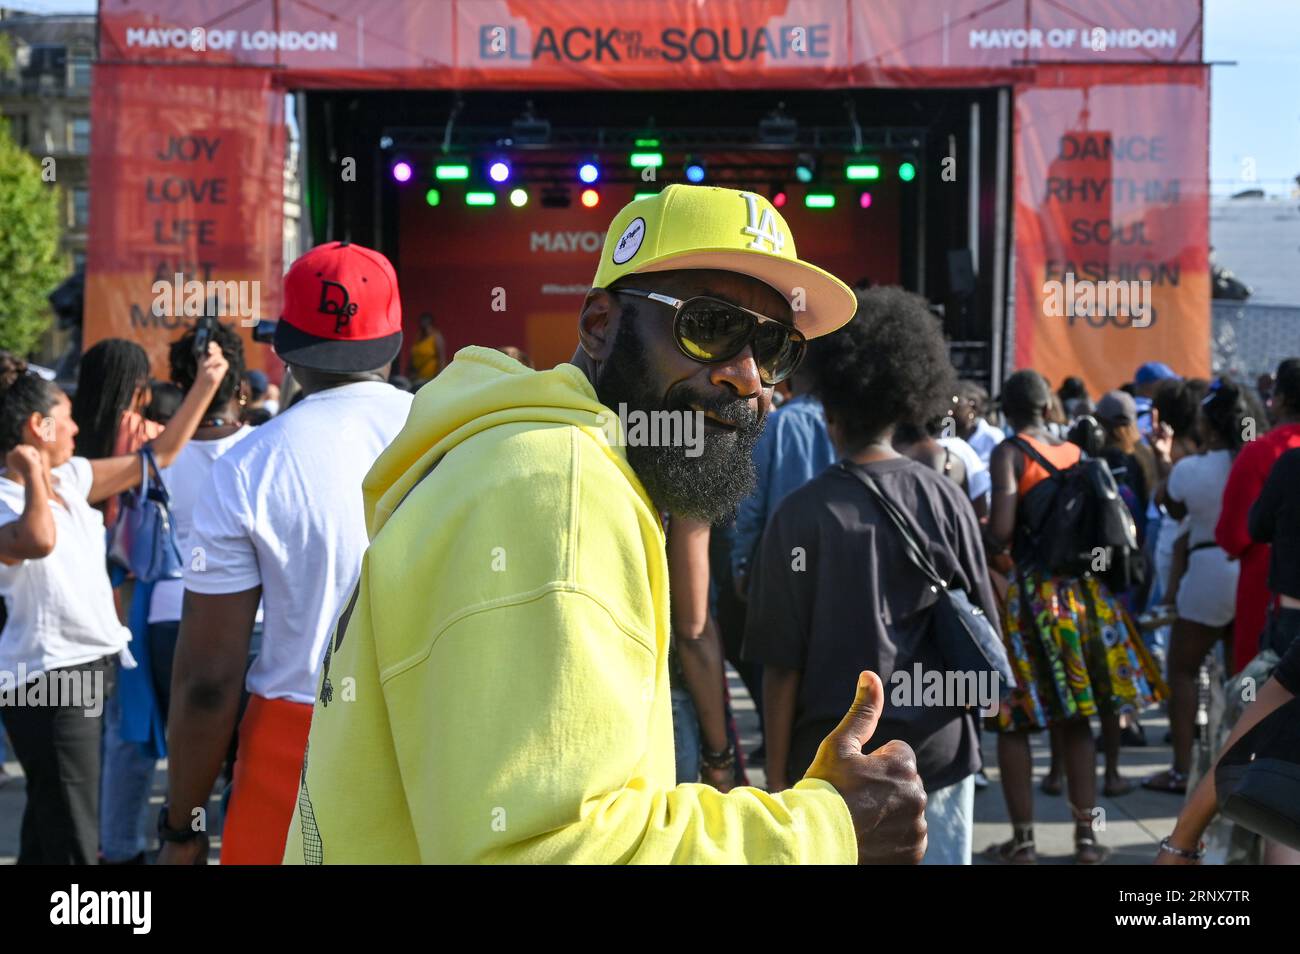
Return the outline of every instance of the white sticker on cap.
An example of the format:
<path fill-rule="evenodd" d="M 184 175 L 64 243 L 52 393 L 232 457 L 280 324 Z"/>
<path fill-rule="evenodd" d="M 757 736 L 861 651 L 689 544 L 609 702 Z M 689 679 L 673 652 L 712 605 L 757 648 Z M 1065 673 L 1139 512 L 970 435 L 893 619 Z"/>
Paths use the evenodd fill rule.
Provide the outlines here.
<path fill-rule="evenodd" d="M 637 216 L 626 228 L 616 244 L 612 253 L 612 262 L 619 265 L 626 263 L 639 251 L 645 236 L 645 223 L 643 218 Z"/>

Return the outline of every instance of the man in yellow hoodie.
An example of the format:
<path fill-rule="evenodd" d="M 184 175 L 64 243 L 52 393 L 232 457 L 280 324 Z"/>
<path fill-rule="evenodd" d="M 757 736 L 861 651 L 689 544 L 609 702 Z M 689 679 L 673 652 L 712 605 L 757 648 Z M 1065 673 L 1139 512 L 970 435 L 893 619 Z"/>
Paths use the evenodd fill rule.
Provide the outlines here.
<path fill-rule="evenodd" d="M 856 299 L 842 282 L 797 258 L 787 224 L 765 198 L 728 189 L 674 185 L 652 198 L 632 202 L 614 218 L 578 323 L 579 348 L 572 362 L 538 373 L 493 350 L 466 347 L 417 398 L 406 425 L 366 477 L 364 488 L 370 542 L 360 579 L 329 644 L 285 860 L 290 863 L 473 862 L 678 863 L 918 861 L 925 849 L 924 796 L 910 748 L 894 741 L 864 756 L 884 698 L 879 677 L 863 672 L 853 707 L 824 744 L 805 778 L 779 795 L 743 787 L 724 794 L 704 784 L 675 785 L 668 671 L 670 616 L 662 512 L 713 522 L 728 513 L 753 484 L 751 452 L 769 408 L 772 386 L 795 370 L 809 339 L 833 331 L 853 317 Z"/>

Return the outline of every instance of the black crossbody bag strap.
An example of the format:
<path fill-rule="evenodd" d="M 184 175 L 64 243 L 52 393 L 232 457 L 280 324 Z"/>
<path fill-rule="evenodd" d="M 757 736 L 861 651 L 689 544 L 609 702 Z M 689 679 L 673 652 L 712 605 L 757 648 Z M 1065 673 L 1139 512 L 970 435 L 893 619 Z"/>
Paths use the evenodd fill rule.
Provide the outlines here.
<path fill-rule="evenodd" d="M 937 571 L 896 506 L 883 492 L 871 476 L 862 470 L 841 460 L 840 468 L 857 479 L 868 489 L 897 531 L 903 542 L 905 552 L 910 562 L 920 570 L 922 574 L 936 586 L 947 589 L 948 585 Z"/>

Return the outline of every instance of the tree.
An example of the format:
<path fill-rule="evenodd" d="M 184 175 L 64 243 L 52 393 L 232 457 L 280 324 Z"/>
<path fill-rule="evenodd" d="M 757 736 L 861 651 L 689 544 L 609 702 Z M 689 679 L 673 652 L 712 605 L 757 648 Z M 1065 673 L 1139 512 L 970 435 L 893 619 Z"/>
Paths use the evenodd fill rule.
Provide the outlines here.
<path fill-rule="evenodd" d="M 0 347 L 24 356 L 34 350 L 53 319 L 46 297 L 67 274 L 67 264 L 60 250 L 60 192 L 43 180 L 41 165 L 13 141 L 6 122 L 0 121 Z"/>

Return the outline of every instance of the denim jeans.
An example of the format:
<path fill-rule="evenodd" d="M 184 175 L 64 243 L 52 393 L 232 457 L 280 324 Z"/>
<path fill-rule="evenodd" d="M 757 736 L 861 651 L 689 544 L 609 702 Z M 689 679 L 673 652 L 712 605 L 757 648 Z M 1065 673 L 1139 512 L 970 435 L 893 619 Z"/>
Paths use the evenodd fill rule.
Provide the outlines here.
<path fill-rule="evenodd" d="M 971 775 L 947 787 L 928 792 L 925 814 L 928 830 L 928 846 L 922 865 L 970 865 L 972 861 L 973 816 L 975 785 Z"/>
<path fill-rule="evenodd" d="M 104 715 L 103 761 L 100 807 L 100 849 L 105 861 L 110 863 L 128 861 L 146 850 L 146 835 L 149 812 L 149 799 L 157 760 L 146 753 L 143 743 L 125 741 L 121 735 L 122 710 L 119 693 L 114 692 L 107 702 Z"/>
<path fill-rule="evenodd" d="M 699 782 L 700 765 L 700 734 L 697 714 L 689 690 L 685 688 L 672 688 L 671 698 L 677 780 L 678 784 Z"/>

